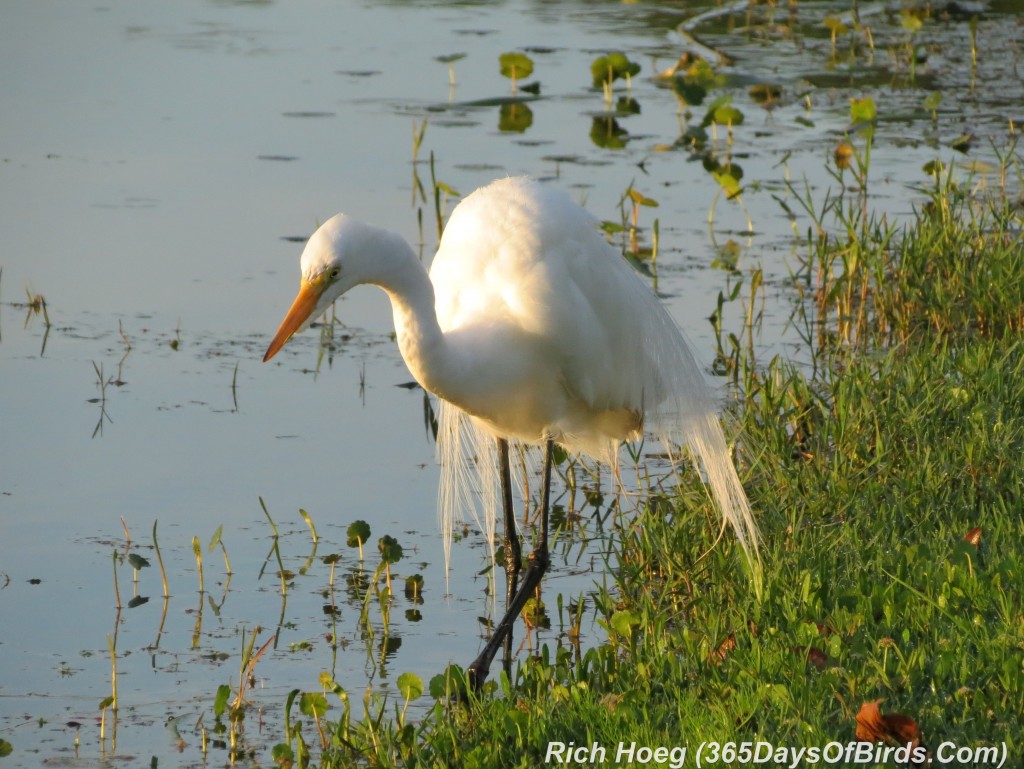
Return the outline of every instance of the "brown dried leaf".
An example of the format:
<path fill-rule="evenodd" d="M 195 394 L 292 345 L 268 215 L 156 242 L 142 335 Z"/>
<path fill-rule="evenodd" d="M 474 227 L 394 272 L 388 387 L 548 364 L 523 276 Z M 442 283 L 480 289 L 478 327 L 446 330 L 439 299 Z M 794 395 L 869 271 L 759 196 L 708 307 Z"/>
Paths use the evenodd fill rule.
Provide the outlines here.
<path fill-rule="evenodd" d="M 920 745 L 920 732 L 915 720 L 901 713 L 881 713 L 879 707 L 880 700 L 864 703 L 856 716 L 856 737 L 859 741 L 875 743 L 880 742 L 890 745 L 910 745 L 915 748 Z"/>
<path fill-rule="evenodd" d="M 831 660 L 827 653 L 818 647 L 812 646 L 800 647 L 802 646 L 795 646 L 791 648 L 792 653 L 805 657 L 810 664 L 819 671 L 823 670 L 827 667 Z"/>
<path fill-rule="evenodd" d="M 858 741 L 874 743 L 887 740 L 887 735 L 885 723 L 882 719 L 878 705 L 881 700 L 864 703 L 855 718 L 856 722 L 856 728 L 855 735 Z"/>
<path fill-rule="evenodd" d="M 717 649 L 708 656 L 708 664 L 720 665 L 725 659 L 730 651 L 734 649 L 736 645 L 734 633 L 730 633 Z"/>

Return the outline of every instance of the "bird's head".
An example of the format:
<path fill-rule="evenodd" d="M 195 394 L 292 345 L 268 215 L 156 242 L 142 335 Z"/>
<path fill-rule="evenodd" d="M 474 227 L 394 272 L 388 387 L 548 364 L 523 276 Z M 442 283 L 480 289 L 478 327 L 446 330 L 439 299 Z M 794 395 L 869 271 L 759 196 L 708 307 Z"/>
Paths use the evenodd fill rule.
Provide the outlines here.
<path fill-rule="evenodd" d="M 294 334 L 305 329 L 311 320 L 319 316 L 339 297 L 357 284 L 366 282 L 365 255 L 373 250 L 373 241 L 379 237 L 380 231 L 342 214 L 337 214 L 319 227 L 308 240 L 300 259 L 301 275 L 299 291 L 266 352 L 264 362 L 272 358 Z"/>

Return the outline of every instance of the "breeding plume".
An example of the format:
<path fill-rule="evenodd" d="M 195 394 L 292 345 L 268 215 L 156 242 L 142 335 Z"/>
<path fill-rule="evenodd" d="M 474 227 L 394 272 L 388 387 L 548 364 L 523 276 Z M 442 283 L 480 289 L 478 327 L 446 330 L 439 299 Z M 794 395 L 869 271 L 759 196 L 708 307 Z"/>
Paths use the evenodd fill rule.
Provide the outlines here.
<path fill-rule="evenodd" d="M 621 443 L 648 433 L 660 439 L 674 460 L 683 446 L 698 465 L 724 519 L 735 532 L 757 575 L 757 531 L 720 427 L 713 398 L 684 336 L 652 291 L 604 237 L 593 217 L 562 194 L 525 177 L 498 180 L 466 197 L 452 213 L 429 273 L 400 235 L 338 214 L 314 232 L 301 255 L 301 288 L 263 358 L 268 361 L 298 331 L 351 288 L 364 283 L 379 286 L 390 297 L 399 349 L 414 378 L 439 401 L 438 451 L 441 468 L 439 508 L 446 537 L 457 512 L 472 509 L 481 495 L 484 531 L 493 532 L 498 493 L 503 506 L 507 584 L 507 612 L 469 671 L 472 684 L 480 686 L 500 645 L 509 653 L 513 622 L 537 586 L 548 563 L 548 507 L 553 444 L 611 463 Z M 513 508 L 508 443 L 539 445 L 544 449 L 538 540 L 519 585 L 521 555 Z"/>

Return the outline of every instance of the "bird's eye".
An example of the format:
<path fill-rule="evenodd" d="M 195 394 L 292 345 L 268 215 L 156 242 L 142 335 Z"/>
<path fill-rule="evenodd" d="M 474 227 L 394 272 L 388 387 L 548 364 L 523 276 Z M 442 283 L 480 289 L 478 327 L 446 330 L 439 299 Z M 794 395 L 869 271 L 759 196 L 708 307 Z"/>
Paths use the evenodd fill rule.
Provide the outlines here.
<path fill-rule="evenodd" d="M 330 270 L 329 274 L 329 278 L 332 280 L 336 279 L 340 273 L 340 267 L 335 267 Z"/>

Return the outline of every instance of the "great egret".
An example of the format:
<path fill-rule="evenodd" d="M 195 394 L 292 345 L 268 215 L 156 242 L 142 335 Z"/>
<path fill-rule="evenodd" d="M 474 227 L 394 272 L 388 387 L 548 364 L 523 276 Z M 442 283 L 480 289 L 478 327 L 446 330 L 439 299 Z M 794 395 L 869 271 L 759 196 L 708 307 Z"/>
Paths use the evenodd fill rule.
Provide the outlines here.
<path fill-rule="evenodd" d="M 439 399 L 438 453 L 442 470 L 439 505 L 444 532 L 449 533 L 457 507 L 474 504 L 467 457 L 478 456 L 486 531 L 493 532 L 497 506 L 485 487 L 499 486 L 504 515 L 507 580 L 507 612 L 468 671 L 472 685 L 480 686 L 500 645 L 505 645 L 507 663 L 513 624 L 548 565 L 548 513 L 552 444 L 605 461 L 613 461 L 621 441 L 640 438 L 645 430 L 660 438 L 670 454 L 685 444 L 700 466 L 724 519 L 734 530 L 758 577 L 757 532 L 745 495 L 730 458 L 711 396 L 684 336 L 657 298 L 602 234 L 595 219 L 561 193 L 524 177 L 496 181 L 466 197 L 452 213 L 429 273 L 401 236 L 339 214 L 326 221 L 310 238 L 302 254 L 300 291 L 268 348 L 264 362 L 347 290 L 364 283 L 381 287 L 390 297 L 399 349 L 415 380 Z M 512 501 L 509 441 L 544 445 L 539 534 L 520 587 L 518 580 L 521 556 Z M 494 483 L 493 466 L 497 465 L 500 483 Z"/>

